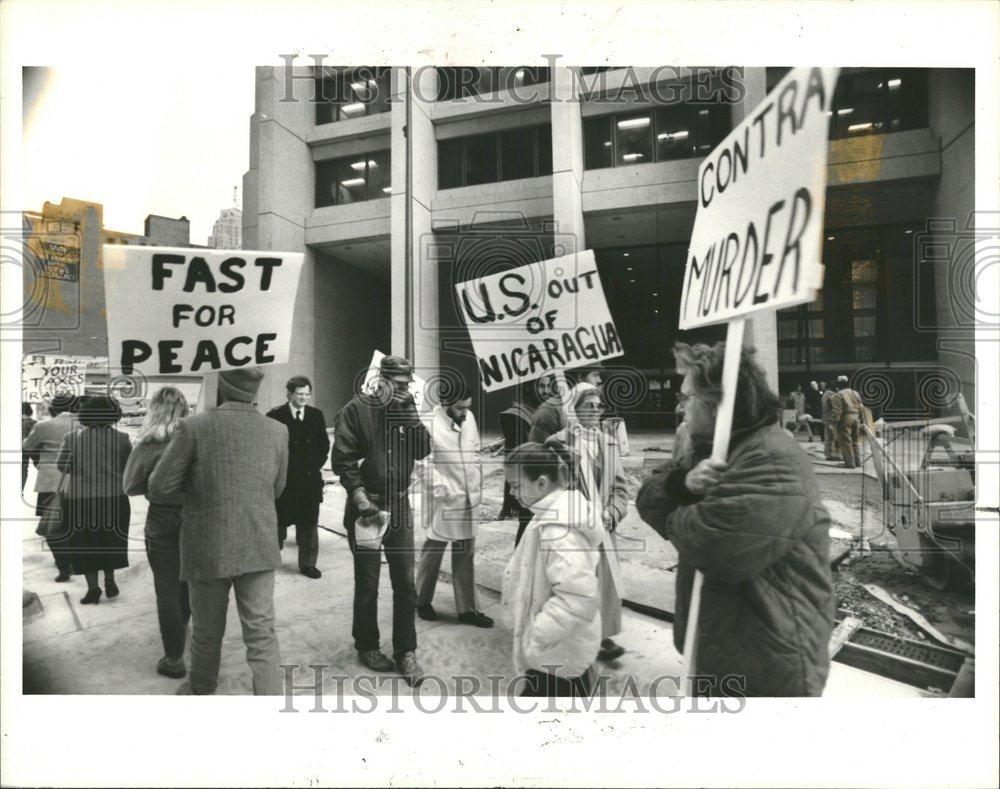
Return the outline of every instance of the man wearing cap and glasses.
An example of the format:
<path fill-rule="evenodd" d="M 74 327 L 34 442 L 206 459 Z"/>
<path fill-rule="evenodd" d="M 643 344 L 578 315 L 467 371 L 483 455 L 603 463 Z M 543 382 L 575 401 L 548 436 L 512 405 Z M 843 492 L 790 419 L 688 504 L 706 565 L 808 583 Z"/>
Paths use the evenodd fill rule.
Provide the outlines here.
<path fill-rule="evenodd" d="M 412 363 L 400 356 L 385 356 L 380 363 L 378 389 L 374 395 L 363 393 L 355 396 L 337 415 L 331 465 L 348 493 L 344 522 L 354 560 L 355 585 L 352 633 L 361 663 L 377 672 L 398 671 L 411 686 L 419 684 L 424 674 L 416 659 L 414 552 L 413 520 L 408 495 L 414 463 L 430 454 L 430 435 L 419 419 L 409 388 L 413 378 Z M 359 545 L 356 539 L 356 520 L 366 525 L 379 523 L 379 510 L 389 511 L 390 522 L 381 544 L 388 564 L 393 591 L 393 661 L 381 652 L 377 615 L 380 551 Z"/>

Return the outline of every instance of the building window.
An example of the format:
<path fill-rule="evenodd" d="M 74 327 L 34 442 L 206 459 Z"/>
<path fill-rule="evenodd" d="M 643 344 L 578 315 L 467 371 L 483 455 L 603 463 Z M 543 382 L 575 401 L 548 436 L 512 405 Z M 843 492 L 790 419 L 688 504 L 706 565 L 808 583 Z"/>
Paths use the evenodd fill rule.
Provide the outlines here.
<path fill-rule="evenodd" d="M 390 109 L 389 98 L 391 86 L 391 72 L 389 67 L 373 67 L 363 66 L 351 69 L 323 69 L 322 75 L 316 79 L 316 125 L 320 125 L 385 112 Z"/>
<path fill-rule="evenodd" d="M 841 70 L 830 110 L 830 139 L 840 139 L 920 128 L 928 125 L 927 70 L 913 68 L 861 68 Z M 790 70 L 786 67 L 767 68 L 766 77 L 767 91 L 771 91 Z"/>
<path fill-rule="evenodd" d="M 551 128 L 549 124 L 442 141 L 438 142 L 438 167 L 439 189 L 445 189 L 548 175 L 552 170 Z"/>
<path fill-rule="evenodd" d="M 321 207 L 346 204 L 387 197 L 391 191 L 390 182 L 390 151 L 382 150 L 334 160 L 316 162 L 316 176 L 315 207 Z"/>
<path fill-rule="evenodd" d="M 732 126 L 729 104 L 710 105 L 683 103 L 640 112 L 587 119 L 584 124 L 584 156 L 586 170 L 706 156 L 728 134 Z"/>
<path fill-rule="evenodd" d="M 827 230 L 823 254 L 825 286 L 811 303 L 778 311 L 779 364 L 786 367 L 809 367 L 814 365 L 870 362 L 922 361 L 934 358 L 934 339 L 933 332 L 920 332 L 915 327 L 915 298 L 933 305 L 933 272 L 916 271 L 913 264 L 912 241 L 915 227 L 906 225 Z"/>
<path fill-rule="evenodd" d="M 514 67 L 494 67 L 481 68 L 471 67 L 438 67 L 438 88 L 437 101 L 444 101 L 466 98 L 470 96 L 484 96 L 495 95 L 502 91 L 516 90 L 549 81 L 549 69 L 545 67 L 518 66 Z"/>

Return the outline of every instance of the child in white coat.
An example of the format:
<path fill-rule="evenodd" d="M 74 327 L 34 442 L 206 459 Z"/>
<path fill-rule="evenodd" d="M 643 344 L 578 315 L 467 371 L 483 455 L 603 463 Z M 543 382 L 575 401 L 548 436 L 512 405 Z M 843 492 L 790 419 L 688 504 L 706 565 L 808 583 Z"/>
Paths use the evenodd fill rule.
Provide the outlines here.
<path fill-rule="evenodd" d="M 504 608 L 513 633 L 513 653 L 516 671 L 527 676 L 526 696 L 559 696 L 590 695 L 593 683 L 593 661 L 601 642 L 600 600 L 597 571 L 602 530 L 591 516 L 588 500 L 571 484 L 573 461 L 564 443 L 550 439 L 545 444 L 525 443 L 513 450 L 505 459 L 505 475 L 512 494 L 534 514 L 505 572 L 503 591 Z"/>

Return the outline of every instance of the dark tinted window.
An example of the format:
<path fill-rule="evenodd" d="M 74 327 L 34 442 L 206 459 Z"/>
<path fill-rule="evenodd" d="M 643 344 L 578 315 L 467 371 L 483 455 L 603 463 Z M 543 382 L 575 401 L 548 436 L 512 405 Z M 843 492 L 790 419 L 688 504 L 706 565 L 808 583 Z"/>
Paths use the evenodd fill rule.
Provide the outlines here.
<path fill-rule="evenodd" d="M 594 169 L 612 167 L 612 160 L 613 146 L 610 130 L 611 117 L 601 117 L 584 120 L 584 145 L 585 169 Z"/>
<path fill-rule="evenodd" d="M 853 72 L 841 73 L 834 96 L 830 124 L 830 135 L 833 139 L 899 131 L 927 126 L 927 82 L 926 71 L 922 69 L 895 68 L 891 69 L 865 69 Z"/>
<path fill-rule="evenodd" d="M 391 73 L 389 67 L 376 67 L 362 66 L 352 69 L 328 69 L 317 79 L 315 123 L 319 125 L 357 117 L 385 112 L 390 109 L 389 96 L 391 85 Z"/>
<path fill-rule="evenodd" d="M 551 126 L 545 125 L 442 141 L 438 142 L 438 189 L 444 189 L 547 175 L 552 173 Z"/>
<path fill-rule="evenodd" d="M 469 67 L 438 67 L 438 101 L 451 100 L 475 95 L 485 96 L 503 91 L 517 90 L 519 94 L 527 98 L 529 94 L 519 89 L 549 81 L 549 69 L 545 67 L 517 66 L 513 67 Z"/>
<path fill-rule="evenodd" d="M 316 162 L 315 207 L 339 205 L 385 197 L 389 196 L 391 179 L 390 155 L 388 151 L 383 150 L 332 160 Z"/>

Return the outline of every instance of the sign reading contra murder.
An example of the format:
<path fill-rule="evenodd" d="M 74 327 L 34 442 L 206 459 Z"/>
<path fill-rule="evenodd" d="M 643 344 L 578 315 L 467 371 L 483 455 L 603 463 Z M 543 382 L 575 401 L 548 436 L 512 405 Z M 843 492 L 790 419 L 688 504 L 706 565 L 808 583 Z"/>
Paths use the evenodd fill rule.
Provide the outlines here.
<path fill-rule="evenodd" d="M 786 307 L 811 301 L 816 290 L 822 287 L 823 268 L 821 258 L 825 196 L 829 113 L 838 74 L 838 68 L 793 68 L 756 108 L 708 155 L 699 168 L 697 212 L 685 270 L 679 325 L 681 330 L 725 322 L 757 310 Z"/>
<path fill-rule="evenodd" d="M 105 245 L 103 251 L 110 363 L 147 375 L 200 374 L 248 366 L 283 363 L 288 360 L 294 303 L 303 259 L 302 253 L 206 250 L 202 249 Z"/>
<path fill-rule="evenodd" d="M 478 362 L 482 388 L 488 392 L 539 378 L 550 372 L 584 366 L 622 355 L 624 351 L 606 301 L 592 250 L 580 252 L 520 267 L 457 284 L 458 307 L 467 327 Z"/>

